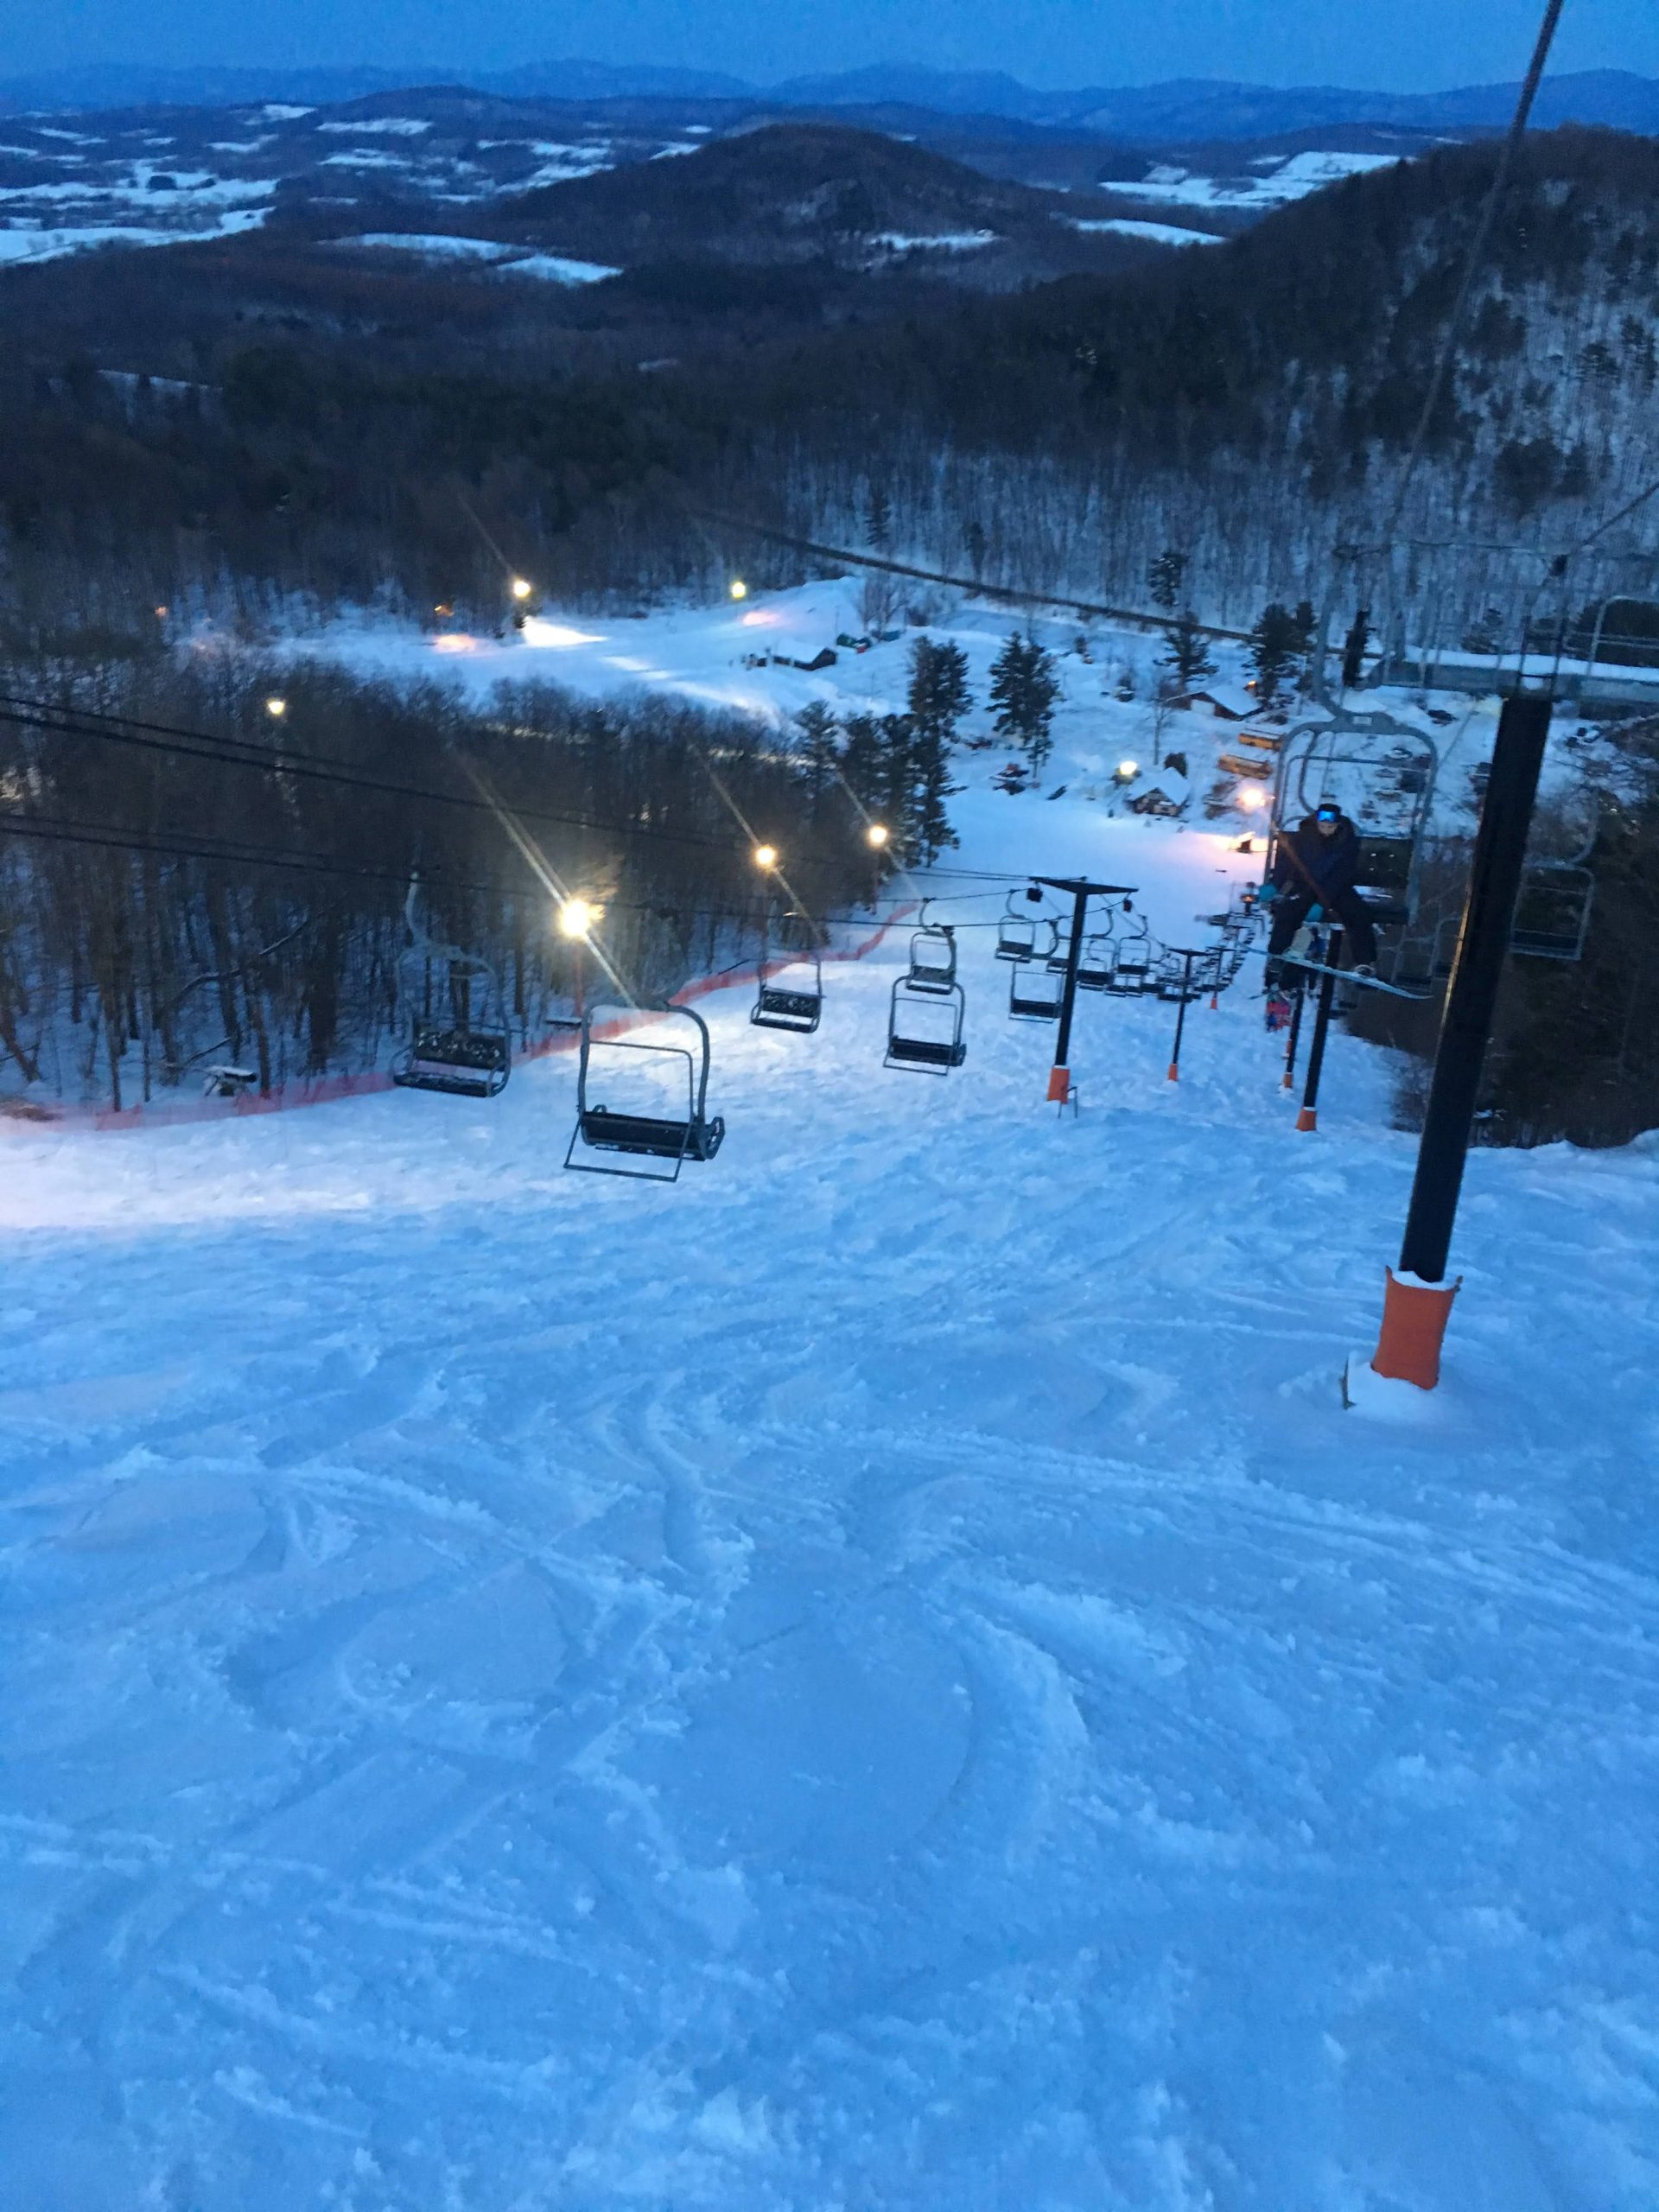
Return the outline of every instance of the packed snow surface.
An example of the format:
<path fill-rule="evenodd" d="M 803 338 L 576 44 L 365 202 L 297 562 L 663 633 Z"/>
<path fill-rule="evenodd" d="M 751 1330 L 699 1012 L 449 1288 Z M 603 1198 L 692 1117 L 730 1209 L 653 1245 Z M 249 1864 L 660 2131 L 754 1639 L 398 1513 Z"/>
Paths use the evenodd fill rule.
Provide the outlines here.
<path fill-rule="evenodd" d="M 1089 799 L 1091 724 L 1074 697 L 1049 774 L 1065 797 L 1004 798 L 968 755 L 960 851 L 924 884 L 957 925 L 969 1002 L 966 1066 L 942 1081 L 880 1066 L 906 931 L 828 978 L 823 1027 L 808 1039 L 752 1028 L 746 990 L 707 997 L 725 1147 L 671 1189 L 562 1173 L 575 1082 L 568 1055 L 524 1067 L 493 1104 L 396 1093 L 296 1114 L 118 1137 L 16 1133 L 0 1146 L 0 1541 L 7 1578 L 0 1753 L 5 1998 L 0 2007 L 0 2163 L 19 2207 L 394 2212 L 1647 2212 L 1659 2196 L 1655 1806 L 1659 1800 L 1659 1593 L 1653 1536 L 1659 1151 L 1472 1154 L 1454 1258 L 1464 1276 L 1440 1392 L 1376 1384 L 1344 1412 L 1338 1377 L 1370 1344 L 1410 1181 L 1413 1141 L 1389 1128 L 1389 1057 L 1335 1035 L 1316 1135 L 1298 1135 L 1252 983 L 1187 1013 L 1179 1083 L 1167 1081 L 1174 1008 L 1093 996 L 1078 1009 L 1076 1119 L 1042 1103 L 1053 1031 L 1009 1021 L 994 935 L 1003 885 L 949 868 L 1098 874 L 1184 943 L 1253 867 L 1227 834 L 1123 818 Z M 632 626 L 641 681 L 677 661 L 687 683 L 822 683 L 792 671 L 725 675 L 743 618 L 685 615 Z M 456 664 L 472 683 L 558 657 L 516 643 Z M 595 685 L 614 637 L 551 618 Z M 868 655 L 830 672 L 879 700 L 893 677 Z M 808 632 L 831 600 L 753 608 Z"/>

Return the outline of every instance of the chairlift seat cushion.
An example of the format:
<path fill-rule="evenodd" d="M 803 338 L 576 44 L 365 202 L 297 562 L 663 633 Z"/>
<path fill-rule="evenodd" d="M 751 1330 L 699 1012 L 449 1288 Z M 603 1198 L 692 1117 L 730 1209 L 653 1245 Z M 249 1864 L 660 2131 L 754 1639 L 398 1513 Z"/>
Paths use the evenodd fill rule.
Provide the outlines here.
<path fill-rule="evenodd" d="M 890 1060 L 910 1061 L 924 1065 L 944 1068 L 961 1066 L 965 1058 L 965 1045 L 960 1040 L 893 1037 L 889 1040 L 888 1057 Z"/>
<path fill-rule="evenodd" d="M 725 1134 L 723 1118 L 687 1121 L 616 1113 L 602 1106 L 589 1108 L 581 1117 L 582 1141 L 593 1148 L 674 1160 L 688 1158 L 705 1162 L 715 1156 Z"/>
<path fill-rule="evenodd" d="M 822 1007 L 821 995 L 816 992 L 780 989 L 763 986 L 760 993 L 758 1002 L 751 1015 L 752 1021 L 765 1027 L 769 1018 L 789 1026 L 808 1024 L 816 1028 Z"/>

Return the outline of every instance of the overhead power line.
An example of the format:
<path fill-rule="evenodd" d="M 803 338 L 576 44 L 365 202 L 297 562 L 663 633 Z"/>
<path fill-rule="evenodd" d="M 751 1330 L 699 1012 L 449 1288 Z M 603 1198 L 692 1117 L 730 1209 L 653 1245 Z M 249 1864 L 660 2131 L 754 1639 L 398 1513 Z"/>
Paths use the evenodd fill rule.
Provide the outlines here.
<path fill-rule="evenodd" d="M 499 817 L 503 810 L 494 800 L 474 792 L 447 791 L 348 767 L 293 750 L 83 709 L 60 709 L 46 702 L 0 695 L 0 722 L 53 735 L 123 745 L 136 750 L 299 779 Z M 601 835 L 677 844 L 731 855 L 741 849 L 728 839 L 634 822 L 608 821 L 561 810 L 514 805 L 510 810 L 520 821 L 578 830 Z M 801 861 L 842 866 L 848 855 L 806 852 L 797 856 Z"/>
<path fill-rule="evenodd" d="M 1096 619 L 1128 624 L 1149 632 L 1160 632 L 1169 626 L 1170 616 L 997 584 L 981 578 L 961 576 L 816 541 L 751 519 L 690 506 L 686 511 L 703 521 L 778 543 L 823 560 L 849 564 L 1032 607 L 1050 607 Z M 1198 634 L 1224 641 L 1249 643 L 1251 632 L 1194 622 Z"/>
<path fill-rule="evenodd" d="M 1548 0 L 1530 61 L 1471 245 L 1461 281 L 1382 535 L 1385 543 L 1392 543 L 1460 338 L 1473 291 L 1517 152 L 1522 140 L 1562 10 L 1563 0 Z"/>

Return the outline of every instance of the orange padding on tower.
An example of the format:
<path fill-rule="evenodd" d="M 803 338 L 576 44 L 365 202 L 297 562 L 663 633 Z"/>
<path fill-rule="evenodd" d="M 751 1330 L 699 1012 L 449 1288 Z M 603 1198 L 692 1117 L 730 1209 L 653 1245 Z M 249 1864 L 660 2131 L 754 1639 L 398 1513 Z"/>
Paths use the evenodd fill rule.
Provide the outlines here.
<path fill-rule="evenodd" d="M 1378 1346 L 1370 1364 L 1377 1375 L 1408 1382 L 1427 1391 L 1435 1388 L 1440 1379 L 1441 1349 L 1453 1301 L 1461 1285 L 1461 1277 L 1450 1286 L 1425 1284 L 1415 1280 L 1402 1280 L 1389 1268 L 1386 1273 L 1384 1313 Z"/>
<path fill-rule="evenodd" d="M 1048 1081 L 1047 1097 L 1049 1102 L 1065 1103 L 1068 1096 L 1070 1086 L 1069 1069 L 1056 1065 L 1051 1071 Z"/>

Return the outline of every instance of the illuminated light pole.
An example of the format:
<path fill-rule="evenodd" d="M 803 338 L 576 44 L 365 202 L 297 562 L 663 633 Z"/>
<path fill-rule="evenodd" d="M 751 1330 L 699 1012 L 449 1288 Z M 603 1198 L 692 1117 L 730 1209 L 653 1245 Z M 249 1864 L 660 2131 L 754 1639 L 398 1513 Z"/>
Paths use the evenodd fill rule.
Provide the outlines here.
<path fill-rule="evenodd" d="M 582 955 L 598 916 L 598 910 L 583 899 L 573 898 L 565 900 L 559 908 L 556 922 L 561 934 L 571 944 L 574 964 L 575 1017 L 579 1024 L 584 1018 L 585 964 Z"/>
<path fill-rule="evenodd" d="M 741 578 L 734 578 L 728 587 L 729 598 L 734 602 L 741 602 L 748 597 L 748 585 Z"/>
<path fill-rule="evenodd" d="M 264 703 L 267 715 L 274 720 L 282 720 L 288 711 L 288 703 L 284 698 L 274 696 L 267 698 Z"/>

